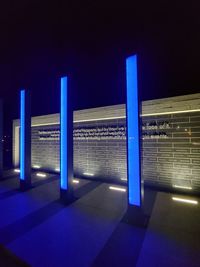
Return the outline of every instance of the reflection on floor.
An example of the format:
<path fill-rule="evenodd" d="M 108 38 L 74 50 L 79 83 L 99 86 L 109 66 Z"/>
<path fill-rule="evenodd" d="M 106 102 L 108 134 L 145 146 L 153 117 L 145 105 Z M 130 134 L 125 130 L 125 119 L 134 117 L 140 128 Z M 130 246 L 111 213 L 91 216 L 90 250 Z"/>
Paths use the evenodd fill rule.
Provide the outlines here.
<path fill-rule="evenodd" d="M 79 267 L 90 266 L 94 267 L 103 266 L 173 266 L 200 266 L 200 210 L 199 206 L 172 200 L 172 195 L 168 193 L 156 192 L 145 189 L 145 204 L 144 209 L 145 213 L 151 216 L 147 229 L 141 228 L 124 223 L 123 219 L 127 206 L 126 201 L 127 197 L 126 192 L 109 189 L 110 184 L 82 180 L 73 184 L 76 200 L 70 206 L 63 206 L 59 200 L 59 179 L 58 175 L 47 174 L 47 177 L 38 177 L 33 173 L 33 189 L 22 193 L 18 189 L 18 181 L 17 174 L 12 174 L 0 182 L 0 207 L 1 211 L 0 228 L 0 243 L 11 252 L 2 254 L 0 249 L 0 266 L 7 266 L 2 262 L 6 262 L 5 256 L 9 255 L 9 261 L 13 257 L 8 253 L 12 253 L 31 266 L 46 266 L 51 267 L 68 266 Z M 26 266 L 15 259 L 10 266 Z M 194 198 L 200 203 L 199 198 Z"/>

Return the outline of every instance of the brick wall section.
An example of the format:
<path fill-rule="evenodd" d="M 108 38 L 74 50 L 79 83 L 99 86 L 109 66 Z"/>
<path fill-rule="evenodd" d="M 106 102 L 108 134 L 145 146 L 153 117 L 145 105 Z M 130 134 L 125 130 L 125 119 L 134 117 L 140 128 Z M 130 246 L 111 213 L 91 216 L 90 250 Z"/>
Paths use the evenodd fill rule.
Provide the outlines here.
<path fill-rule="evenodd" d="M 195 191 L 200 189 L 200 112 L 174 114 L 170 115 L 145 117 L 142 119 L 143 125 L 155 123 L 158 125 L 164 121 L 169 123 L 169 128 L 158 131 L 166 132 L 167 138 L 152 139 L 152 138 L 142 140 L 142 178 L 146 184 L 165 187 L 170 187 L 175 185 L 192 187 Z M 79 141 L 74 141 L 74 172 L 76 176 L 84 176 L 84 172 L 94 174 L 94 177 L 102 177 L 102 178 L 119 180 L 126 178 L 126 140 L 81 140 Z M 51 126 L 33 127 L 32 132 L 32 165 L 40 165 L 49 170 L 53 170 L 59 167 L 59 141 L 51 141 L 46 140 L 38 141 L 38 130 L 59 129 L 59 125 L 55 126 Z M 81 128 L 109 126 L 118 126 L 125 125 L 125 119 L 114 120 L 76 123 L 74 123 L 74 129 Z M 159 130 L 143 130 L 143 134 L 148 132 L 149 136 Z"/>
<path fill-rule="evenodd" d="M 141 157 L 142 163 L 142 178 L 145 184 L 168 188 L 174 185 L 192 187 L 192 190 L 200 192 L 200 94 L 156 100 L 146 101 L 142 103 L 142 118 L 144 139 L 142 139 Z M 84 173 L 90 173 L 97 177 L 105 178 L 108 180 L 114 179 L 117 181 L 126 178 L 126 140 L 74 140 L 74 172 L 76 176 L 84 176 Z M 59 114 L 53 114 L 32 118 L 32 165 L 41 165 L 43 169 L 54 170 L 59 167 L 59 140 L 39 140 L 38 130 L 59 129 Z M 74 113 L 74 129 L 80 128 L 118 126 L 125 125 L 125 105 L 118 105 L 106 107 L 76 111 Z M 14 154 L 13 162 L 16 167 L 19 163 L 17 141 L 19 125 L 19 120 L 13 121 L 13 147 Z M 105 117 L 122 117 L 119 119 L 113 119 L 105 120 Z M 156 113 L 162 113 L 159 115 L 152 115 Z M 155 129 L 159 125 L 163 127 Z M 94 120 L 85 122 L 83 120 Z M 54 125 L 43 125 L 49 123 Z M 38 124 L 43 126 L 33 126 Z M 166 113 L 167 111 L 168 115 L 162 115 Z M 193 110 L 199 110 L 194 112 Z"/>
<path fill-rule="evenodd" d="M 100 177 L 105 178 L 109 180 L 114 179 L 119 180 L 122 178 L 126 178 L 126 140 L 90 140 L 84 141 L 80 141 L 74 141 L 74 169 L 75 175 L 79 176 L 83 176 L 83 173 L 89 173 L 94 174 L 95 177 Z M 120 126 L 125 124 L 125 120 L 119 119 L 121 120 L 116 120 L 100 121 L 87 123 L 74 123 L 74 129 L 78 128 L 97 127 Z"/>
<path fill-rule="evenodd" d="M 143 118 L 143 122 L 146 122 L 154 120 L 158 122 L 164 119 L 169 121 L 170 128 L 164 130 L 169 137 L 165 139 L 149 140 L 143 140 L 143 146 L 142 151 L 143 161 L 142 176 L 146 184 L 155 185 L 164 187 L 176 185 L 191 187 L 195 190 L 199 191 L 200 187 L 200 112 L 192 112 L 190 113 L 174 114 L 163 117 L 164 116 L 147 117 Z"/>
<path fill-rule="evenodd" d="M 50 126 L 46 126 L 32 127 L 32 148 L 31 153 L 32 161 L 32 165 L 38 165 L 43 167 L 41 168 L 48 170 L 53 171 L 57 168 L 59 168 L 60 157 L 59 140 L 39 140 L 39 135 L 38 131 L 41 130 L 49 130 L 60 129 L 59 125 L 52 125 L 54 126 L 48 125 Z"/>

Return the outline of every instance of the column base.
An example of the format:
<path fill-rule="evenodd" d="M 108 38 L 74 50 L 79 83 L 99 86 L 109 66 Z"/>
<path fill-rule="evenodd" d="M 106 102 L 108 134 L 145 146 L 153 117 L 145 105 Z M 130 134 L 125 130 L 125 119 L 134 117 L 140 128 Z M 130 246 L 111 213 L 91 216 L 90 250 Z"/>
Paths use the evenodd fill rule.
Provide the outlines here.
<path fill-rule="evenodd" d="M 60 201 L 65 205 L 71 204 L 75 199 L 74 197 L 73 190 L 71 189 L 64 190 L 66 189 L 60 189 Z"/>
<path fill-rule="evenodd" d="M 32 188 L 31 181 L 21 180 L 20 181 L 20 190 L 22 191 L 26 191 Z"/>
<path fill-rule="evenodd" d="M 126 213 L 123 218 L 123 222 L 140 227 L 145 228 L 148 226 L 149 216 L 145 215 L 141 207 L 138 207 L 133 205 L 129 205 Z"/>

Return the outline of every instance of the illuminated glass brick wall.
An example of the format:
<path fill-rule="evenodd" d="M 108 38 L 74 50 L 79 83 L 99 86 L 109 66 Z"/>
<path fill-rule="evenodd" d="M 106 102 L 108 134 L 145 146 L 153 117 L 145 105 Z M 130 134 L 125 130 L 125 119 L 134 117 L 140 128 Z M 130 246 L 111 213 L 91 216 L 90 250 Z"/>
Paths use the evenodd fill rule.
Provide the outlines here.
<path fill-rule="evenodd" d="M 142 178 L 145 184 L 159 187 L 172 188 L 186 187 L 189 190 L 200 192 L 200 94 L 187 96 L 167 99 L 147 101 L 143 102 L 142 127 Z M 126 143 L 125 105 L 118 105 L 100 108 L 84 110 L 75 112 L 74 121 L 74 172 L 76 176 L 105 179 L 126 182 Z M 59 169 L 59 114 L 55 115 L 52 120 L 48 121 L 51 115 L 35 118 L 35 124 L 37 125 L 38 121 L 40 126 L 33 126 L 32 129 L 32 167 L 35 165 L 47 170 L 54 171 Z M 18 153 L 17 147 L 19 139 L 17 132 L 18 123 L 16 119 L 13 124 L 13 144 L 14 166 L 18 165 L 17 157 Z M 46 121 L 50 124 L 42 126 Z"/>
<path fill-rule="evenodd" d="M 143 133 L 144 135 L 143 140 L 142 157 L 143 161 L 142 176 L 146 184 L 161 186 L 186 187 L 193 189 L 200 188 L 200 112 L 193 112 L 189 113 L 185 113 L 147 117 L 143 118 Z"/>
<path fill-rule="evenodd" d="M 91 176 L 104 178 L 108 180 L 113 180 L 113 179 L 117 181 L 126 180 L 126 158 L 125 123 L 125 119 L 117 119 L 113 120 L 108 120 L 102 121 L 90 122 L 74 123 L 74 169 L 75 175 L 80 176 Z"/>

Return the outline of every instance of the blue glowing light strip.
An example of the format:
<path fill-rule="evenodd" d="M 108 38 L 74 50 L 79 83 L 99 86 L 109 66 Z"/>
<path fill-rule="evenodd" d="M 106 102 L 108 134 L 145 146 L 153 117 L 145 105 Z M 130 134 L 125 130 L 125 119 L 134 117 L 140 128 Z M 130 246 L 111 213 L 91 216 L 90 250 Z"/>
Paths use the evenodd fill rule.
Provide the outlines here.
<path fill-rule="evenodd" d="M 20 179 L 23 180 L 25 179 L 25 90 L 21 90 L 20 93 Z"/>
<path fill-rule="evenodd" d="M 60 117 L 60 172 L 61 182 L 60 180 L 61 185 L 61 189 L 63 189 L 67 190 L 68 186 L 68 173 L 67 146 L 67 126 L 68 128 L 67 121 L 67 112 L 68 108 L 67 103 L 68 99 L 67 98 L 67 77 L 62 77 L 61 80 L 61 98 Z"/>
<path fill-rule="evenodd" d="M 126 67 L 127 89 L 127 108 L 126 106 L 127 112 L 127 145 L 128 145 L 127 149 L 128 157 L 128 196 L 129 204 L 139 206 L 141 205 L 141 185 L 140 170 L 139 135 L 139 120 L 138 97 L 137 73 L 137 56 L 136 55 L 126 58 Z"/>

